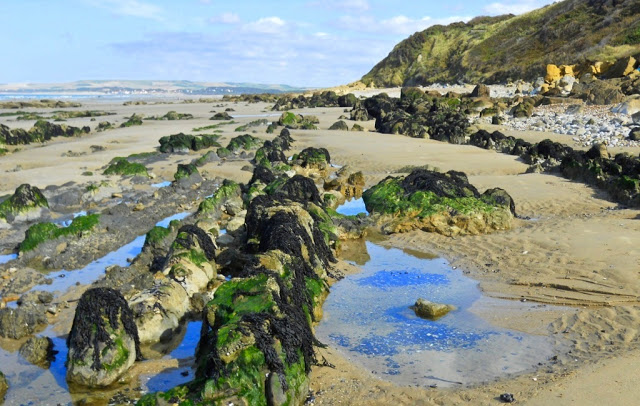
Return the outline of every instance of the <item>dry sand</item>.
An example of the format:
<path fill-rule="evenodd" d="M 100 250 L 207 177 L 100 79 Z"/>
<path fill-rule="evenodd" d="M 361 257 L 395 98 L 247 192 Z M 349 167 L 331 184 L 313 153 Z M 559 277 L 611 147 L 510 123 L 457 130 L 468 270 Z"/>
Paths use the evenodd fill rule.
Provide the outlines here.
<path fill-rule="evenodd" d="M 292 131 L 297 151 L 307 146 L 321 146 L 329 149 L 334 163 L 364 171 L 368 187 L 407 165 L 429 165 L 444 171 L 453 169 L 466 172 L 470 180 L 480 191 L 492 187 L 503 187 L 514 198 L 519 216 L 531 218 L 518 221 L 513 230 L 488 235 L 450 238 L 418 231 L 392 236 L 383 244 L 440 255 L 478 281 L 488 298 L 505 298 L 567 307 L 527 314 L 492 307 L 490 300 L 475 307 L 475 312 L 495 324 L 536 334 L 550 335 L 568 344 L 558 349 L 562 364 L 545 364 L 540 370 L 475 387 L 460 389 L 429 389 L 397 386 L 382 380 L 352 363 L 336 349 L 329 348 L 319 351 L 335 368 L 313 368 L 312 388 L 316 394 L 316 404 L 414 404 L 418 405 L 499 404 L 498 396 L 504 392 L 514 393 L 520 404 L 543 405 L 563 405 L 638 404 L 640 386 L 634 384 L 640 377 L 638 335 L 640 318 L 638 274 L 640 270 L 640 212 L 619 207 L 593 188 L 550 174 L 524 174 L 527 166 L 514 157 L 473 147 L 371 132 L 346 132 L 325 130 L 343 113 L 341 109 L 306 109 L 298 112 L 319 116 L 321 131 Z M 19 184 L 27 182 L 41 187 L 70 181 L 85 183 L 101 179 L 101 175 L 86 177 L 80 174 L 86 170 L 97 172 L 113 157 L 151 151 L 157 146 L 159 137 L 214 123 L 208 120 L 211 110 L 224 111 L 209 104 L 188 104 L 131 106 L 102 102 L 81 107 L 118 112 L 117 116 L 98 118 L 118 122 L 133 112 L 160 116 L 171 110 L 193 113 L 197 119 L 185 121 L 148 121 L 142 126 L 96 133 L 77 139 L 56 140 L 47 144 L 23 147 L 21 151 L 0 158 L 1 194 L 11 193 Z M 245 181 L 251 176 L 238 164 L 209 164 L 206 169 L 210 176 L 223 176 Z M 155 165 L 151 170 L 162 180 L 170 180 L 177 162 L 188 162 L 200 153 L 176 156 Z M 229 104 L 237 111 L 230 114 L 264 114 L 267 104 L 240 104 Z M 234 119 L 238 124 L 224 126 L 223 146 L 234 135 L 233 128 L 259 117 Z M 533 142 L 550 134 L 510 132 Z M 105 145 L 106 151 L 91 154 L 90 145 Z M 61 158 L 61 154 L 70 150 L 87 155 Z M 71 125 L 89 125 L 89 119 L 69 120 Z M 13 122 L 5 117 L 1 121 L 12 127 L 26 124 Z M 270 139 L 262 127 L 256 135 Z M 568 136 L 552 135 L 557 140 L 568 140 Z M 364 126 L 373 130 L 373 121 Z M 12 172 L 18 164 L 23 170 Z"/>

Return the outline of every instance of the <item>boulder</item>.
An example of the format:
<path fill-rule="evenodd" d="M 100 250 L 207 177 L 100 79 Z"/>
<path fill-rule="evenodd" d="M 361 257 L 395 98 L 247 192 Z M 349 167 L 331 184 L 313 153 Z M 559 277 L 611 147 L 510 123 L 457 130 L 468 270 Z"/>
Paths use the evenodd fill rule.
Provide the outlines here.
<path fill-rule="evenodd" d="M 574 84 L 571 94 L 575 97 L 585 100 L 588 104 L 599 105 L 615 104 L 620 103 L 624 100 L 625 96 L 621 90 L 620 87 L 610 81 L 600 80 L 595 80 L 590 83 L 578 83 Z"/>
<path fill-rule="evenodd" d="M 155 281 L 154 286 L 131 297 L 129 302 L 137 328 L 140 342 L 144 344 L 149 344 L 170 338 L 175 330 L 180 326 L 181 321 L 189 310 L 189 296 L 186 291 L 177 281 L 167 278 L 163 278 Z"/>
<path fill-rule="evenodd" d="M 329 130 L 335 130 L 344 131 L 348 131 L 349 129 L 348 125 L 343 121 L 341 120 L 336 122 L 329 127 Z"/>
<path fill-rule="evenodd" d="M 83 294 L 78 303 L 71 331 L 67 339 L 69 350 L 67 358 L 67 382 L 92 387 L 104 387 L 113 383 L 119 378 L 133 365 L 135 361 L 141 359 L 140 344 L 137 327 L 134 318 L 133 313 L 124 297 L 117 290 L 109 288 L 92 288 Z"/>
<path fill-rule="evenodd" d="M 474 97 L 489 98 L 490 96 L 490 88 L 487 86 L 483 84 L 478 84 L 473 90 L 470 95 L 470 97 Z"/>
<path fill-rule="evenodd" d="M 442 317 L 456 308 L 454 306 L 432 302 L 421 298 L 419 298 L 412 307 L 416 315 L 419 317 L 427 319 L 437 319 Z"/>
<path fill-rule="evenodd" d="M 564 75 L 557 83 L 557 89 L 564 95 L 569 95 L 576 81 L 575 77 L 571 75 Z"/>
<path fill-rule="evenodd" d="M 640 111 L 640 98 L 633 99 L 627 100 L 620 104 L 613 107 L 612 112 L 620 114 L 624 114 L 630 116 Z"/>
<path fill-rule="evenodd" d="M 548 64 L 546 68 L 545 82 L 550 84 L 555 82 L 561 78 L 562 76 L 561 70 L 556 65 L 552 64 Z"/>
<path fill-rule="evenodd" d="M 640 127 L 635 127 L 631 129 L 628 136 L 628 139 L 634 141 L 640 141 Z"/>
<path fill-rule="evenodd" d="M 633 56 L 627 56 L 629 57 L 622 58 L 616 61 L 616 63 L 609 69 L 607 71 L 605 75 L 606 78 L 618 78 L 626 76 L 630 74 L 635 70 L 637 62 Z"/>
<path fill-rule="evenodd" d="M 48 369 L 51 362 L 54 358 L 53 343 L 49 337 L 31 337 L 21 346 L 19 352 L 22 357 L 32 364 Z"/>
<path fill-rule="evenodd" d="M 366 108 L 365 108 L 359 107 L 361 108 L 355 108 L 350 112 L 350 116 L 351 120 L 356 121 L 369 121 L 371 118 Z"/>

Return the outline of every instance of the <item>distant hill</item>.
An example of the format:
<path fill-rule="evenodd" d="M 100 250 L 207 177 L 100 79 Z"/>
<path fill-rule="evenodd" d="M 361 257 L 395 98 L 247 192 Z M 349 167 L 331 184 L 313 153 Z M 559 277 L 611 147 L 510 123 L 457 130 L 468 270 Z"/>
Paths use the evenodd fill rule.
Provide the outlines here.
<path fill-rule="evenodd" d="M 495 83 L 513 79 L 524 79 L 531 80 L 544 75 L 546 64 L 551 63 L 559 65 L 601 61 L 609 62 L 621 57 L 638 54 L 640 50 L 640 0 L 565 0 L 519 16 L 479 17 L 467 23 L 456 23 L 446 26 L 435 26 L 414 34 L 394 47 L 391 53 L 362 78 L 363 83 L 380 87 L 389 87 L 407 85 L 425 85 L 440 82 L 452 83 L 457 81 Z"/>
<path fill-rule="evenodd" d="M 306 90 L 285 85 L 274 85 L 246 83 L 204 82 L 157 80 L 84 80 L 67 83 L 51 84 L 34 83 L 22 84 L 0 84 L 0 93 L 19 93 L 23 94 L 34 93 L 74 93 L 135 94 L 156 93 L 200 95 L 215 95 L 261 93 L 286 93 Z"/>

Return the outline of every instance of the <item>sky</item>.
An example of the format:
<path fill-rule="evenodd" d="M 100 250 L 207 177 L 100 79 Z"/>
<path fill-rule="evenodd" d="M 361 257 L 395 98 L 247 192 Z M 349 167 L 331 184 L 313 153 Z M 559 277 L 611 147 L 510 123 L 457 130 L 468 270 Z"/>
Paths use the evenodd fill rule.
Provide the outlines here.
<path fill-rule="evenodd" d="M 243 82 L 315 87 L 325 87 L 349 83 L 359 79 L 390 52 L 396 44 L 410 35 L 434 25 L 468 20 L 479 15 L 519 14 L 552 3 L 548 0 L 437 0 L 161 0 L 0 0 L 0 34 L 3 39 L 0 83 L 53 83 L 105 79 L 130 80 L 187 80 L 205 82 Z"/>

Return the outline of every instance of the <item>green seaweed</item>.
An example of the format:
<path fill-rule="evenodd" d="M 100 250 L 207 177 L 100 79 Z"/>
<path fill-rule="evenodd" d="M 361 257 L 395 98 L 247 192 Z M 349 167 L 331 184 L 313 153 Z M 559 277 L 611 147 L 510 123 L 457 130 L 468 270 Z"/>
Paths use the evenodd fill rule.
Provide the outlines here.
<path fill-rule="evenodd" d="M 24 213 L 39 207 L 49 207 L 47 200 L 40 190 L 27 184 L 23 184 L 18 187 L 13 195 L 1 203 L 0 204 L 0 218 L 7 219 L 11 215 L 16 215 L 22 213 Z M 33 201 L 26 204 L 20 202 L 20 196 L 25 194 L 32 195 Z"/>
<path fill-rule="evenodd" d="M 240 185 L 233 181 L 229 180 L 225 180 L 221 186 L 214 192 L 213 196 L 210 197 L 201 202 L 198 209 L 198 212 L 203 213 L 211 212 L 219 208 L 219 205 L 225 200 L 235 195 L 239 194 L 240 189 Z"/>
<path fill-rule="evenodd" d="M 199 173 L 198 169 L 197 169 L 196 165 L 192 164 L 178 164 L 178 167 L 176 172 L 174 175 L 174 179 L 177 181 L 181 179 L 190 177 L 191 175 Z"/>
<path fill-rule="evenodd" d="M 124 122 L 119 126 L 122 128 L 136 126 L 142 125 L 143 123 L 142 116 L 138 115 L 134 113 L 128 118 L 126 122 Z"/>
<path fill-rule="evenodd" d="M 171 234 L 171 229 L 160 226 L 154 226 L 146 235 L 144 245 L 157 245 L 162 242 L 165 238 Z"/>
<path fill-rule="evenodd" d="M 147 169 L 143 164 L 137 163 L 132 163 L 127 160 L 127 158 L 119 157 L 115 157 L 108 166 L 103 173 L 105 175 L 112 175 L 131 176 L 136 175 L 149 176 Z"/>
<path fill-rule="evenodd" d="M 72 235 L 80 235 L 94 229 L 99 222 L 100 215 L 98 213 L 89 215 L 76 217 L 68 227 L 61 227 L 53 223 L 40 223 L 33 225 L 26 231 L 24 241 L 19 246 L 20 252 L 26 252 L 32 250 L 42 243 L 46 241 L 52 240 L 60 237 Z"/>

